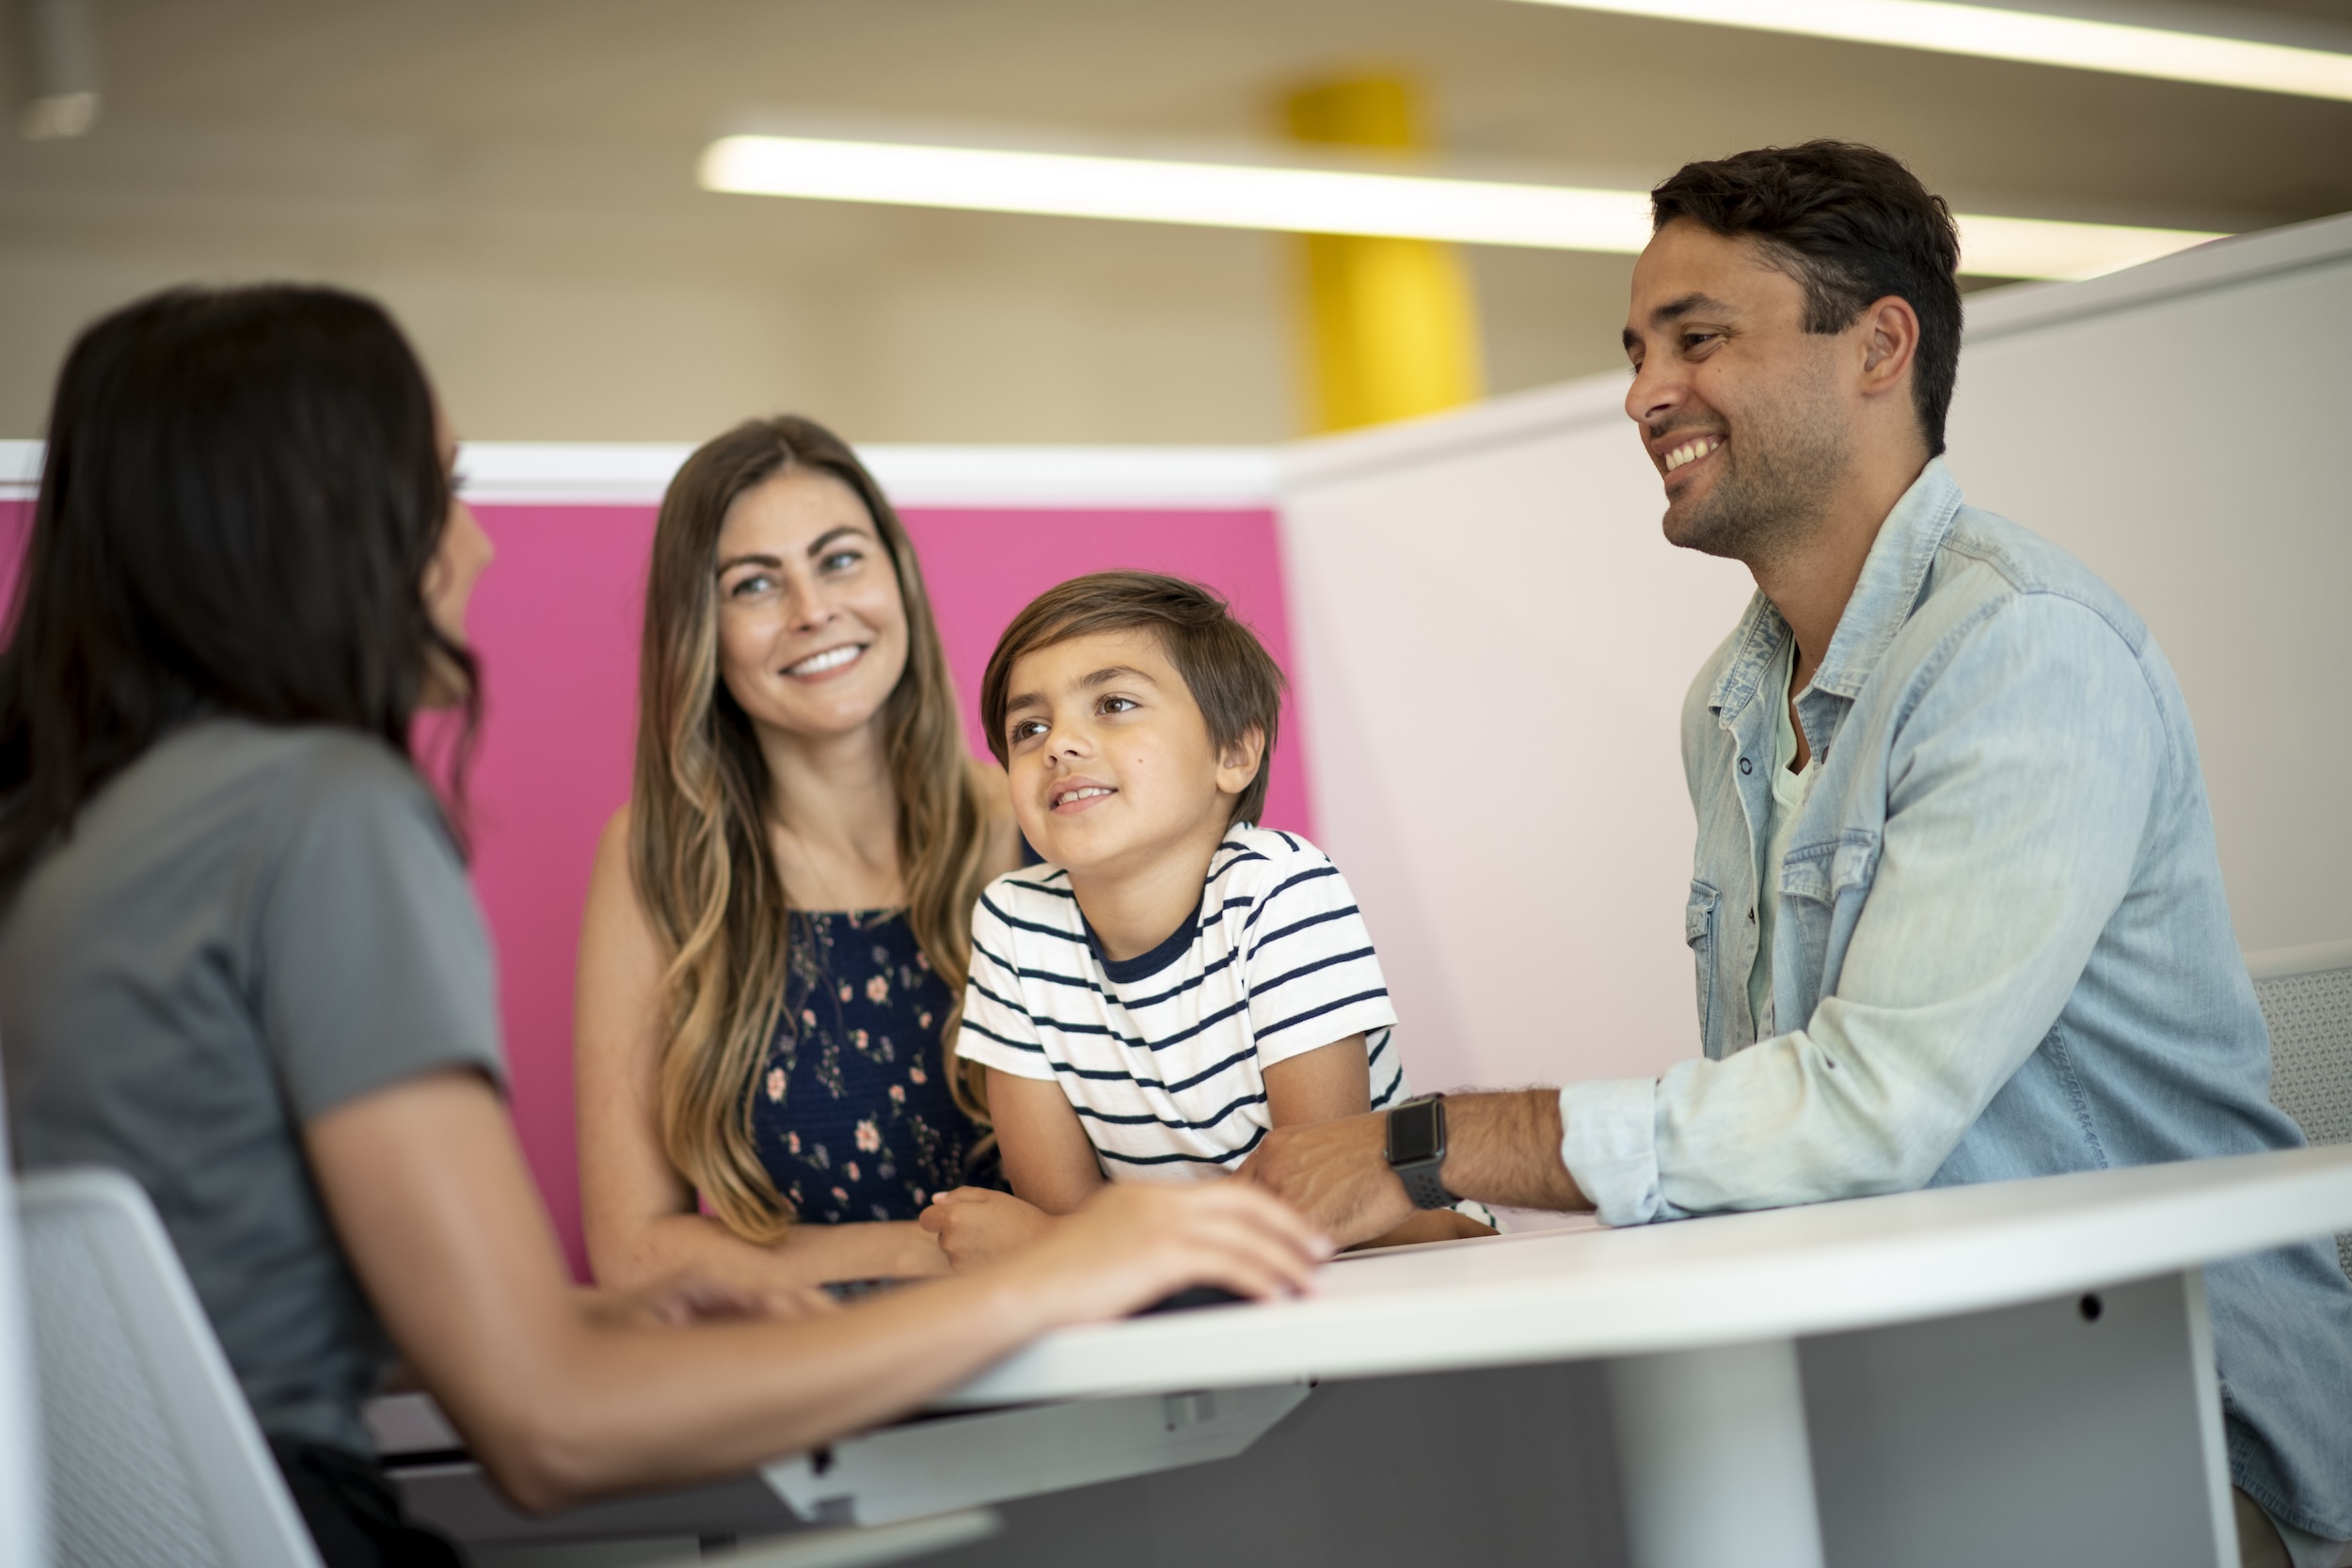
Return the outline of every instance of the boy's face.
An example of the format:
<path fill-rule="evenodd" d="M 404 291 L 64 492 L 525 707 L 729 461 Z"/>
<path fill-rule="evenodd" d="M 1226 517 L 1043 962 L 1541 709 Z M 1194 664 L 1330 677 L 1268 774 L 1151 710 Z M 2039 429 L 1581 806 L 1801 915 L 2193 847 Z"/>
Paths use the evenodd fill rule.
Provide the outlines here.
<path fill-rule="evenodd" d="M 1219 753 L 1198 704 L 1153 632 L 1135 630 L 1079 636 L 1017 657 L 1009 673 L 1006 721 L 1009 773 L 1015 813 L 1023 832 L 1040 854 L 1080 878 L 1147 874 L 1171 854 L 1191 850 L 1210 854 L 1228 825 L 1235 800 L 1256 775 L 1263 739 L 1254 732 Z"/>

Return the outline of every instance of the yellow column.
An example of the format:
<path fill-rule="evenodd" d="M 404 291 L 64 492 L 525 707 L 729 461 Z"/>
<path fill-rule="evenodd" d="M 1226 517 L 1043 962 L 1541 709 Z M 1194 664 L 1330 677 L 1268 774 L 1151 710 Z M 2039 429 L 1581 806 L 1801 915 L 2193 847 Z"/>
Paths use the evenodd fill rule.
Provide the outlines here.
<path fill-rule="evenodd" d="M 1462 261 L 1451 245 L 1417 239 L 1319 234 L 1302 236 L 1311 425 L 1319 431 L 1338 431 L 1439 411 L 1477 400 L 1484 390 L 1474 301 Z M 1409 83 L 1396 77 L 1364 76 L 1329 81 L 1295 91 L 1286 102 L 1289 129 L 1297 140 L 1407 154 L 1426 149 L 1415 93 Z"/>

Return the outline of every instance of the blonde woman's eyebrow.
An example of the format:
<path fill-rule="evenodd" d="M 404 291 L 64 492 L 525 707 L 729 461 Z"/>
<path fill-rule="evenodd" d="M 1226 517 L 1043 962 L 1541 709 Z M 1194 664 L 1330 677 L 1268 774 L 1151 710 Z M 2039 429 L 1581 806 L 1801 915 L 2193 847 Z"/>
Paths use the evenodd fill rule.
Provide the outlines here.
<path fill-rule="evenodd" d="M 865 530 L 847 524 L 835 527 L 824 533 L 807 546 L 806 553 L 810 559 L 816 559 L 829 546 L 843 536 L 871 541 L 875 537 Z"/>

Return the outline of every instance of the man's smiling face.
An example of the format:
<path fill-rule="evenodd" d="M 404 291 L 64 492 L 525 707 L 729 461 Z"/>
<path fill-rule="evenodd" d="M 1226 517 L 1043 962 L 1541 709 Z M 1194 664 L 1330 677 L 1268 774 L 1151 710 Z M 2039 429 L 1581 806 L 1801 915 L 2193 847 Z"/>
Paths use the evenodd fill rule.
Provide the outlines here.
<path fill-rule="evenodd" d="M 1755 562 L 1804 535 L 1850 462 L 1851 416 L 1842 398 L 1837 372 L 1846 334 L 1805 331 L 1805 292 L 1753 239 L 1724 237 L 1688 220 L 1676 220 L 1656 234 L 1635 266 L 1625 345 L 1635 373 L 1626 404 L 1663 481 L 1668 506 L 1662 528 L 1671 544 Z"/>

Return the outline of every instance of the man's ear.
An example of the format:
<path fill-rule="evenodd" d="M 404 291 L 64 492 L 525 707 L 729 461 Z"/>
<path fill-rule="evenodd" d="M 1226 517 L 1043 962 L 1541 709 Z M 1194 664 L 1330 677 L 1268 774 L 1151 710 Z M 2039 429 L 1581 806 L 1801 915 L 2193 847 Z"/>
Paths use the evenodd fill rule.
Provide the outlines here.
<path fill-rule="evenodd" d="M 1217 786 L 1221 793 L 1237 796 L 1245 791 L 1257 775 L 1264 753 L 1264 730 L 1253 725 L 1224 748 L 1218 761 Z"/>
<path fill-rule="evenodd" d="M 1866 396 L 1886 394 L 1900 385 L 1916 356 L 1920 333 L 1918 315 L 1908 301 L 1889 294 L 1865 309 L 1858 323 L 1863 351 L 1860 389 Z"/>

